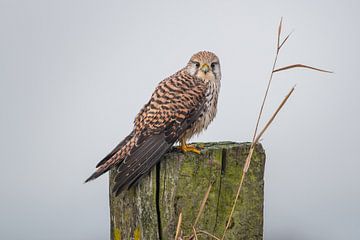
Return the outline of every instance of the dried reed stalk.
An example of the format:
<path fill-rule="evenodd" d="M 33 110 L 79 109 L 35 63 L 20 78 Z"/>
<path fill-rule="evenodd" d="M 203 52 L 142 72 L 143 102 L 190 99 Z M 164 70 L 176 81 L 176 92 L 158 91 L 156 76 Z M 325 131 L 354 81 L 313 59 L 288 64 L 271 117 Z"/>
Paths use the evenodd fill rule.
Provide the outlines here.
<path fill-rule="evenodd" d="M 271 84 L 273 77 L 274 73 L 284 71 L 289 69 L 298 68 L 306 68 L 312 70 L 328 73 L 333 73 L 329 71 L 302 64 L 296 64 L 290 65 L 276 69 L 277 60 L 279 55 L 280 51 L 289 38 L 291 36 L 292 32 L 286 36 L 282 42 L 280 42 L 281 38 L 282 28 L 282 17 L 278 27 L 277 40 L 277 45 L 276 52 L 272 68 L 263 99 L 261 105 L 257 119 L 249 152 L 247 156 L 234 201 L 232 207 L 231 211 L 228 217 L 227 223 L 222 236 L 221 240 L 225 240 L 224 239 L 227 231 L 230 225 L 232 216 L 234 212 L 238 199 L 239 199 L 243 183 L 250 165 L 253 153 L 255 147 L 258 142 L 285 104 L 294 91 L 296 87 L 292 87 L 289 92 L 285 97 L 262 129 L 258 135 L 258 129 L 259 125 L 263 112 L 265 104 Z M 193 225 L 193 235 L 190 236 L 189 239 L 197 239 L 197 234 L 202 233 L 207 235 L 215 239 L 220 240 L 219 238 L 203 230 L 196 231 L 196 225 L 202 213 L 209 194 L 211 189 L 211 184 L 206 192 L 202 202 L 196 219 Z M 177 235 L 181 225 L 180 219 L 178 223 Z"/>
<path fill-rule="evenodd" d="M 229 215 L 228 220 L 221 239 L 222 240 L 224 239 L 229 226 L 230 226 L 231 219 L 235 209 L 237 201 L 238 201 L 242 187 L 245 177 L 250 165 L 252 157 L 253 152 L 256 144 L 257 144 L 261 137 L 273 121 L 278 113 L 282 108 L 286 102 L 293 92 L 295 88 L 293 87 L 278 107 L 264 127 L 261 132 L 257 135 L 258 128 L 268 94 L 273 77 L 274 73 L 286 70 L 293 68 L 307 68 L 312 70 L 324 72 L 331 73 L 330 71 L 320 69 L 302 64 L 296 64 L 276 69 L 275 69 L 279 53 L 281 49 L 289 38 L 291 33 L 286 36 L 284 40 L 280 43 L 281 34 L 282 30 L 282 17 L 278 28 L 277 43 L 277 48 L 273 65 L 266 90 L 264 96 L 259 113 L 256 123 L 256 126 L 254 131 L 253 138 L 250 148 L 249 153 L 246 159 L 242 174 L 237 192 L 231 211 Z"/>
<path fill-rule="evenodd" d="M 193 228 L 195 228 L 198 221 L 203 211 L 207 200 L 212 187 L 212 183 L 211 183 L 208 188 L 207 192 L 206 192 L 201 204 L 198 214 L 195 221 L 193 225 Z"/>
<path fill-rule="evenodd" d="M 226 227 L 225 227 L 223 235 L 221 239 L 222 240 L 226 237 L 225 236 L 227 230 L 230 225 L 231 219 L 235 209 L 237 201 L 238 201 L 242 187 L 245 177 L 251 162 L 252 155 L 256 145 L 261 137 L 269 126 L 270 126 L 272 122 L 275 118 L 278 113 L 282 108 L 286 102 L 293 92 L 294 91 L 294 87 L 293 87 L 283 100 L 282 102 L 269 120 L 265 126 L 257 136 L 253 142 L 252 143 L 250 148 L 249 153 L 246 159 L 242 174 L 236 196 L 230 213 L 228 219 Z"/>
<path fill-rule="evenodd" d="M 181 228 L 182 218 L 182 212 L 180 212 L 178 219 L 177 227 L 176 231 L 175 240 L 178 240 Z"/>
<path fill-rule="evenodd" d="M 219 238 L 214 235 L 207 232 L 208 231 L 200 230 L 196 231 L 199 233 L 201 233 L 207 235 L 214 239 L 219 240 L 221 240 Z"/>
<path fill-rule="evenodd" d="M 286 70 L 294 68 L 305 68 L 317 71 L 328 73 L 333 73 L 333 72 L 317 68 L 309 66 L 302 64 L 295 64 L 291 65 L 288 65 L 290 66 L 283 67 L 276 69 L 272 72 L 275 72 L 273 73 Z"/>

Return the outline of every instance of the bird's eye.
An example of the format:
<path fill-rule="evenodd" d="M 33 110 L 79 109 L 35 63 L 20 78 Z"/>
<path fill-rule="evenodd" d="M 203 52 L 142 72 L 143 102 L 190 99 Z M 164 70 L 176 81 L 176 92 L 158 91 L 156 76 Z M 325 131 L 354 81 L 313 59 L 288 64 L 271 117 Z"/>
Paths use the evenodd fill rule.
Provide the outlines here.
<path fill-rule="evenodd" d="M 211 67 L 212 69 L 215 68 L 216 63 L 214 61 L 212 64 L 211 62 Z"/>
<path fill-rule="evenodd" d="M 199 68 L 200 67 L 200 63 L 198 62 L 194 62 L 196 67 Z"/>

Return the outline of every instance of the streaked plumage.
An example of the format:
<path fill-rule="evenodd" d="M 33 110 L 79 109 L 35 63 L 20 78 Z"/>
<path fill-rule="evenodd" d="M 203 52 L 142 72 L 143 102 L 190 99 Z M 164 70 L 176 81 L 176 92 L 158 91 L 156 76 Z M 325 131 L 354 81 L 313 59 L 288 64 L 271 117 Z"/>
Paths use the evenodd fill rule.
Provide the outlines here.
<path fill-rule="evenodd" d="M 199 151 L 192 146 L 186 145 L 186 141 L 190 139 L 194 134 L 198 134 L 206 128 L 216 115 L 217 102 L 220 85 L 221 74 L 219 60 L 215 54 L 206 51 L 202 51 L 193 55 L 187 65 L 182 69 L 159 83 L 149 101 L 141 110 L 135 118 L 133 131 L 120 143 L 101 161 L 97 165 L 97 170 L 85 181 L 87 182 L 96 178 L 112 168 L 117 168 L 117 174 L 113 191 L 117 194 L 135 184 L 143 175 L 147 174 L 150 170 L 171 147 L 175 142 L 180 141 L 180 148 L 184 151 L 191 151 L 199 154 Z"/>

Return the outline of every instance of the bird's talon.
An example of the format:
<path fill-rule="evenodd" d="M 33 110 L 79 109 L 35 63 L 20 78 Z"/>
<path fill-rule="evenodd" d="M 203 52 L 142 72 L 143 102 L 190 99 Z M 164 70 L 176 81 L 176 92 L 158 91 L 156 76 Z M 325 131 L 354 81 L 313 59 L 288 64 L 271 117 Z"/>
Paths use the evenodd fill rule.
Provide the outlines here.
<path fill-rule="evenodd" d="M 178 149 L 185 153 L 186 152 L 192 152 L 196 154 L 201 154 L 201 151 L 196 147 L 192 145 L 182 145 L 178 147 Z"/>

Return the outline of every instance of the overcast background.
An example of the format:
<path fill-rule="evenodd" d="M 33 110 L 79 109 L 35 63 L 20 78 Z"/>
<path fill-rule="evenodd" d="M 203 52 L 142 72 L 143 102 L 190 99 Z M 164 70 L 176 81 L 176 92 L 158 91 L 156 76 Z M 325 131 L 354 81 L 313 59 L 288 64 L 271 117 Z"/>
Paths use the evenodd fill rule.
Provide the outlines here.
<path fill-rule="evenodd" d="M 264 232 L 266 240 L 359 239 L 360 231 L 360 165 L 358 148 L 360 114 L 359 83 L 360 5 L 358 1 L 189 1 L 98 1 L 84 0 L 34 1 L 0 0 L 0 158 L 1 162 L 0 189 L 0 239 L 69 239 L 82 240 L 109 239 L 109 220 L 107 175 L 84 186 L 83 181 L 94 170 L 95 164 L 117 144 L 131 129 L 134 116 L 147 100 L 158 82 L 185 65 L 192 54 L 200 50 L 212 50 L 220 57 L 223 76 L 217 117 L 207 131 L 194 141 L 250 141 L 256 118 L 274 57 L 277 27 L 280 17 L 284 17 L 284 33 L 295 30 L 280 55 L 278 66 L 296 63 L 303 63 L 335 71 L 335 75 L 302 70 L 293 70 L 275 75 L 264 117 L 268 118 L 291 87 L 296 84 L 296 91 L 262 140 L 267 154 L 265 188 L 265 225 Z"/>

